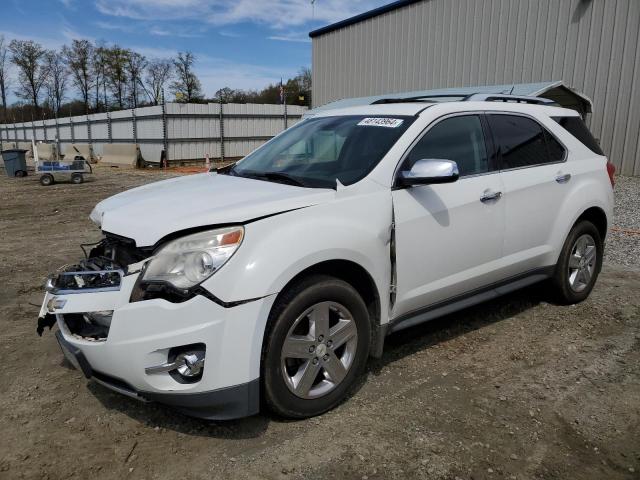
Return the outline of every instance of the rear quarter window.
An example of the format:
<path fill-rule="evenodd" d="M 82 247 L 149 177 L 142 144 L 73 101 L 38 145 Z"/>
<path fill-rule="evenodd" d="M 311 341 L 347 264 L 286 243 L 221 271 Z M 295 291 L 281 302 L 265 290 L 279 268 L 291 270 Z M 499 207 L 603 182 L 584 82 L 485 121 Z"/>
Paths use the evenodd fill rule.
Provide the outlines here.
<path fill-rule="evenodd" d="M 604 155 L 604 153 L 596 140 L 593 136 L 584 122 L 579 116 L 573 116 L 569 117 L 551 117 L 555 121 L 589 149 L 593 152 L 599 155 Z"/>

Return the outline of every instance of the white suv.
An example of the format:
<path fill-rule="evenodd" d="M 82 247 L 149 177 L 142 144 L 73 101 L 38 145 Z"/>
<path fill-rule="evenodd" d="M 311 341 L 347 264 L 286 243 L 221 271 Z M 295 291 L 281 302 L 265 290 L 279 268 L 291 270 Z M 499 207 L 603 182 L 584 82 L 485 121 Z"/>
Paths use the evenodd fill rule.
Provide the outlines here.
<path fill-rule="evenodd" d="M 200 418 L 229 419 L 258 413 L 261 401 L 280 415 L 298 418 L 321 414 L 342 401 L 371 356 L 380 356 L 388 334 L 546 279 L 562 304 L 583 301 L 592 290 L 602 264 L 604 239 L 611 221 L 613 201 L 613 169 L 576 112 L 529 98 L 475 95 L 459 101 L 426 98 L 397 100 L 316 113 L 273 139 L 239 162 L 221 171 L 171 179 L 133 189 L 100 202 L 90 216 L 105 235 L 77 266 L 63 268 L 49 279 L 37 330 L 58 323 L 56 335 L 65 356 L 89 378 L 136 399 L 165 403 Z"/>

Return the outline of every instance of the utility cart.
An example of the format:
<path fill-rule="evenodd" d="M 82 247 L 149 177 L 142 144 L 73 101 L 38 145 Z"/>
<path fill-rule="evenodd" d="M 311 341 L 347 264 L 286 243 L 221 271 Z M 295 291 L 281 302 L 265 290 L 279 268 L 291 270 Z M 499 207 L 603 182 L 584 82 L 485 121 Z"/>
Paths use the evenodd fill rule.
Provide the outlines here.
<path fill-rule="evenodd" d="M 40 180 L 41 185 L 45 186 L 49 186 L 60 180 L 69 180 L 75 184 L 80 184 L 84 182 L 84 175 L 93 173 L 90 163 L 81 155 L 76 155 L 73 160 L 66 161 L 62 160 L 41 161 L 39 158 L 38 149 L 36 144 L 32 139 L 32 144 L 36 173 L 41 175 Z"/>
<path fill-rule="evenodd" d="M 75 184 L 80 184 L 84 182 L 84 175 L 93 173 L 92 168 L 89 162 L 81 156 L 76 156 L 72 161 L 36 161 L 36 173 L 41 175 L 40 180 L 41 185 L 48 186 L 58 181 L 63 180 L 70 181 Z"/>

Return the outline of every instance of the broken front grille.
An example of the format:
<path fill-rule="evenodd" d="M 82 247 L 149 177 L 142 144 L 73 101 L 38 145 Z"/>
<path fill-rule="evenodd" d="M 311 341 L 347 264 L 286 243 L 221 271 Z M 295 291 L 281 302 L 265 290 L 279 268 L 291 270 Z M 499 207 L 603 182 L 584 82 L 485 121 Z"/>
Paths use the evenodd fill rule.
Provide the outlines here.
<path fill-rule="evenodd" d="M 121 270 L 93 270 L 89 271 L 75 270 L 79 266 L 73 265 L 70 271 L 62 271 L 55 274 L 49 278 L 46 287 L 47 291 L 54 293 L 61 294 L 76 293 L 81 291 L 85 292 L 89 290 L 94 291 L 111 291 L 120 289 L 121 280 L 125 273 Z"/>
<path fill-rule="evenodd" d="M 76 293 L 91 291 L 106 291 L 119 290 L 122 278 L 126 274 L 128 265 L 144 260 L 152 253 L 148 250 L 137 248 L 133 240 L 107 234 L 101 241 L 94 244 L 81 245 L 86 258 L 74 265 L 68 265 L 62 268 L 48 279 L 46 287 L 49 292 L 61 294 Z M 87 247 L 91 247 L 88 254 Z"/>

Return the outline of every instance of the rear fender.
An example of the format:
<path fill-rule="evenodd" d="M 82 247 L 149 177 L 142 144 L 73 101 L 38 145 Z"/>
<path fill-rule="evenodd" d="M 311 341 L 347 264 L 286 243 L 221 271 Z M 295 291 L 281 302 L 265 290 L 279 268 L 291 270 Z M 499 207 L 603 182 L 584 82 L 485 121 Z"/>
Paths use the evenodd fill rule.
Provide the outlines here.
<path fill-rule="evenodd" d="M 551 238 L 549 244 L 553 246 L 553 256 L 548 263 L 553 265 L 557 262 L 561 250 L 573 226 L 581 215 L 590 208 L 596 207 L 602 210 L 607 218 L 607 225 L 611 225 L 613 214 L 612 208 L 613 204 L 613 194 L 606 171 L 603 164 L 601 179 L 592 172 L 588 173 L 575 172 L 571 181 L 577 184 L 566 197 L 555 218 L 554 227 L 551 231 Z M 603 162 L 607 161 L 602 156 Z"/>

